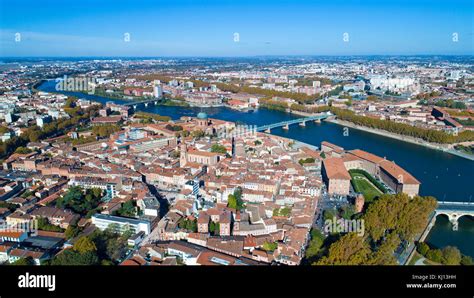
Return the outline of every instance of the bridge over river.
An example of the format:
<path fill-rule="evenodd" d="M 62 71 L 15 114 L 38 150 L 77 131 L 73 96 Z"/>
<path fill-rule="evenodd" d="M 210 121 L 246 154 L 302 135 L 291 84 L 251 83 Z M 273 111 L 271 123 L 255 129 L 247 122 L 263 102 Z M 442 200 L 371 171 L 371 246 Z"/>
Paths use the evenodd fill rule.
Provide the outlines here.
<path fill-rule="evenodd" d="M 162 101 L 164 99 L 162 98 L 153 98 L 155 99 L 151 99 L 139 101 L 132 101 L 124 103 L 121 105 L 128 106 L 132 106 L 136 111 L 137 106 L 141 104 L 144 104 L 146 108 L 150 104 L 156 104 Z"/>
<path fill-rule="evenodd" d="M 311 121 L 320 122 L 320 121 L 329 117 L 333 115 L 329 112 L 325 112 L 327 113 L 323 113 L 312 116 L 301 118 L 294 119 L 286 121 L 265 125 L 257 127 L 256 131 L 264 131 L 268 133 L 270 133 L 272 129 L 276 128 L 281 127 L 284 129 L 288 130 L 290 125 L 294 124 L 298 124 L 301 126 L 305 126 L 307 122 Z"/>
<path fill-rule="evenodd" d="M 458 231 L 458 220 L 463 216 L 474 216 L 474 202 L 458 202 L 438 201 L 438 206 L 436 210 L 432 213 L 429 219 L 428 224 L 424 230 L 421 234 L 417 241 L 410 243 L 408 247 L 397 257 L 399 264 L 408 264 L 413 256 L 416 249 L 415 242 L 424 242 L 436 222 L 437 215 L 444 215 L 448 216 L 449 220 L 452 224 L 453 231 Z"/>
<path fill-rule="evenodd" d="M 440 215 L 444 215 L 448 216 L 449 221 L 453 224 L 453 229 L 454 231 L 458 230 L 458 219 L 463 216 L 474 216 L 474 202 L 454 202 L 438 201 L 438 207 L 435 211 L 436 216 Z"/>

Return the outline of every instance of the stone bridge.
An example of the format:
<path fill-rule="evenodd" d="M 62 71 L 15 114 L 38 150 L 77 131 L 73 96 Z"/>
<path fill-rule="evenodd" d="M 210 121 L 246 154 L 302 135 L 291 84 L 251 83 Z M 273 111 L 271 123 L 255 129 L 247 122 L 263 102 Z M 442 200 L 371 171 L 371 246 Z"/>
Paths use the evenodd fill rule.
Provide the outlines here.
<path fill-rule="evenodd" d="M 444 215 L 448 216 L 449 221 L 452 223 L 454 231 L 458 230 L 458 221 L 460 217 L 465 216 L 474 216 L 474 202 L 450 202 L 438 201 L 438 208 L 435 210 L 436 216 L 440 215 Z"/>

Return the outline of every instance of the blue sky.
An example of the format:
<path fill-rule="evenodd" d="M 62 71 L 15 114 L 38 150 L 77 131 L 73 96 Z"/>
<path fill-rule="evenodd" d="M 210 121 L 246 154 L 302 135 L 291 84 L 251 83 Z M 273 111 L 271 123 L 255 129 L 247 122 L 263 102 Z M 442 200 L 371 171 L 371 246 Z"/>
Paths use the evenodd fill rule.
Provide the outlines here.
<path fill-rule="evenodd" d="M 380 54 L 474 54 L 474 0 L 404 0 L 354 1 L 350 0 L 302 1 L 257 0 L 251 1 L 206 1 L 202 0 L 186 1 L 177 0 L 163 1 L 120 0 L 36 1 L 0 0 L 0 56 L 242 56 L 265 55 L 357 55 Z M 21 33 L 21 42 L 15 42 L 15 33 Z M 124 33 L 130 33 L 130 42 L 124 42 Z M 234 42 L 234 33 L 239 33 L 240 41 Z M 453 33 L 458 33 L 458 42 L 453 42 Z M 343 40 L 343 33 L 348 33 L 349 42 Z"/>

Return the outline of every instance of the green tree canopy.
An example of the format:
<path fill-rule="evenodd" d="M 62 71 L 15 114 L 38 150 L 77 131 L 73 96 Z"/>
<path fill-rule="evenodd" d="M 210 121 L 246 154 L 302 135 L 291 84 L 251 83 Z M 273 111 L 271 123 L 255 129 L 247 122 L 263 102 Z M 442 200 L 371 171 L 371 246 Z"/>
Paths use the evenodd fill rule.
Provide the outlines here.
<path fill-rule="evenodd" d="M 82 236 L 84 237 L 79 238 L 75 244 L 74 243 L 73 249 L 78 252 L 82 254 L 88 252 L 96 252 L 97 250 L 97 248 L 94 242 L 88 237 L 86 236 Z"/>

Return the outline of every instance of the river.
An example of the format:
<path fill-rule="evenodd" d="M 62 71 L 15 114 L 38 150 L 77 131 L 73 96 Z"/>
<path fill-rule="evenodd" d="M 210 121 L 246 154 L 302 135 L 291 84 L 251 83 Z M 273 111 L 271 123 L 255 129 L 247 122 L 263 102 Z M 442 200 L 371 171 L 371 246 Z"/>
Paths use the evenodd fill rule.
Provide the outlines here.
<path fill-rule="evenodd" d="M 362 149 L 394 161 L 413 175 L 421 182 L 420 194 L 424 196 L 430 195 L 435 197 L 440 201 L 473 201 L 474 187 L 474 161 L 469 160 L 440 151 L 355 129 L 348 129 L 349 134 L 344 134 L 344 127 L 333 123 L 323 122 L 321 123 L 306 123 L 306 127 L 292 125 L 288 131 L 281 128 L 272 130 L 272 134 L 294 139 L 319 147 L 322 141 L 327 141 L 349 149 Z M 201 111 L 206 112 L 211 118 L 215 118 L 258 126 L 287 120 L 300 117 L 283 112 L 264 109 L 260 109 L 253 112 L 242 112 L 223 107 L 213 108 L 158 106 L 150 105 L 146 108 L 140 104 L 139 110 L 171 117 L 173 119 L 178 119 L 182 116 L 194 116 Z M 426 240 L 431 245 L 438 247 L 449 245 L 457 246 L 463 253 L 474 257 L 474 219 L 470 217 L 460 218 L 458 231 L 452 231 L 451 225 L 445 216 L 438 216 L 436 223 Z M 74 92 L 61 92 L 66 94 L 89 99 L 103 103 L 110 101 L 121 103 L 122 101 L 91 95 Z M 48 92 L 54 92 L 55 81 L 46 81 L 36 89 Z"/>

